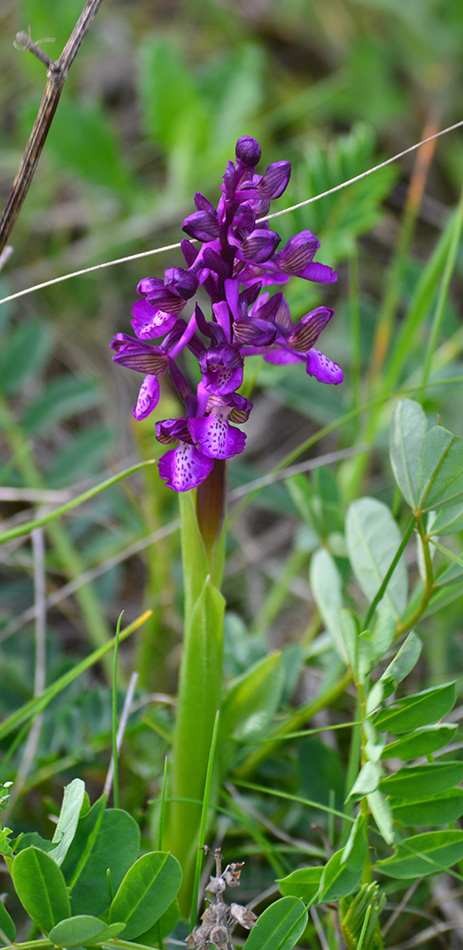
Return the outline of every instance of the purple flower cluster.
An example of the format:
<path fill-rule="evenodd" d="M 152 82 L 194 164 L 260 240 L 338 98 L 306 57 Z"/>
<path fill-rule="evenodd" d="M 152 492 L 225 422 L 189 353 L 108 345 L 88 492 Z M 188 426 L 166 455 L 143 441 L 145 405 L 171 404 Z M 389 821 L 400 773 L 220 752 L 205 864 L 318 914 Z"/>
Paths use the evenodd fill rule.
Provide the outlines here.
<path fill-rule="evenodd" d="M 259 354 L 272 364 L 305 363 L 307 373 L 325 383 L 341 383 L 343 376 L 341 369 L 313 346 L 334 312 L 323 305 L 306 314 L 294 326 L 282 291 L 275 289 L 295 276 L 320 283 L 332 283 L 338 276 L 327 266 L 313 260 L 321 242 L 307 229 L 295 234 L 279 251 L 280 237 L 262 218 L 268 214 L 271 199 L 280 197 L 288 183 L 291 169 L 288 161 L 273 162 L 261 176 L 254 171 L 262 153 L 257 140 L 243 136 L 236 144 L 236 164 L 229 162 L 223 178 L 222 194 L 216 209 L 202 194 L 195 194 L 196 211 L 185 219 L 182 230 L 202 246 L 184 238 L 181 245 L 187 268 L 173 267 L 165 270 L 164 279 L 144 278 L 137 287 L 140 297 L 132 309 L 132 324 L 136 337 L 119 332 L 111 343 L 115 362 L 145 374 L 134 411 L 135 418 L 143 419 L 156 408 L 160 396 L 159 378 L 168 372 L 185 408 L 185 416 L 155 423 L 157 441 L 167 445 L 178 443 L 159 460 L 160 475 L 172 489 L 183 492 L 199 485 L 210 474 L 216 459 L 227 459 L 242 452 L 247 436 L 235 425 L 246 422 L 253 404 L 240 394 L 245 356 Z M 200 378 L 195 392 L 175 361 L 186 347 L 196 357 Z M 200 288 L 210 297 L 211 311 L 209 320 L 197 302 L 188 321 L 181 314 Z"/>

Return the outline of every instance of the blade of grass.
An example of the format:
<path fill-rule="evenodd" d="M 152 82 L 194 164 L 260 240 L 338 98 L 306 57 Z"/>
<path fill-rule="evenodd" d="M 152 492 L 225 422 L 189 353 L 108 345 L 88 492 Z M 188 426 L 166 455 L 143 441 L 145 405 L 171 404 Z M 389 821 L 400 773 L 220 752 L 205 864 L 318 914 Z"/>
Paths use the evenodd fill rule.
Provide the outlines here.
<path fill-rule="evenodd" d="M 421 399 L 423 399 L 431 371 L 434 352 L 436 348 L 443 321 L 445 308 L 451 280 L 455 266 L 463 225 L 463 186 L 451 234 L 451 241 L 439 290 L 439 294 L 425 357 L 422 376 L 422 386 Z"/>
<path fill-rule="evenodd" d="M 379 383 L 381 389 L 381 374 L 392 334 L 399 304 L 402 294 L 403 280 L 425 185 L 436 143 L 436 139 L 430 139 L 416 154 L 414 168 L 407 195 L 400 229 L 388 275 L 377 324 L 371 359 L 370 379 L 374 387 Z M 425 128 L 425 132 L 433 133 L 436 129 L 436 121 L 431 117 Z"/>
<path fill-rule="evenodd" d="M 51 701 L 58 694 L 86 670 L 96 663 L 113 648 L 116 642 L 115 636 L 102 646 L 95 650 L 79 663 L 49 686 L 41 695 L 32 699 L 15 712 L 6 718 L 0 726 L 0 740 L 8 735 L 23 723 L 43 710 Z M 119 641 L 122 642 L 135 632 L 150 615 L 152 611 L 146 611 L 120 633 Z"/>
<path fill-rule="evenodd" d="M 168 761 L 167 756 L 165 756 L 164 763 L 163 780 L 161 794 L 159 819 L 158 834 L 158 850 L 162 851 L 163 830 L 165 813 L 165 807 L 167 787 L 167 771 Z"/>
<path fill-rule="evenodd" d="M 149 465 L 155 464 L 155 460 L 151 459 L 138 463 L 107 479 L 77 496 L 54 510 L 40 517 L 24 523 L 0 535 L 0 545 L 14 538 L 28 534 L 36 528 L 49 524 L 69 511 L 137 471 Z"/>
<path fill-rule="evenodd" d="M 35 460 L 30 443 L 13 416 L 5 400 L 0 397 L 0 426 L 3 430 L 5 437 L 13 452 L 25 448 L 18 467 L 27 487 L 36 489 L 46 487 L 40 470 Z M 96 593 L 91 586 L 87 585 L 76 592 L 76 598 L 93 647 L 98 647 L 108 642 L 110 635 L 105 616 Z M 83 572 L 84 566 L 80 554 L 63 526 L 54 520 L 49 526 L 49 534 L 57 559 L 69 577 L 75 577 Z M 104 659 L 103 666 L 109 680 L 112 674 L 111 664 Z"/>
<path fill-rule="evenodd" d="M 112 746 L 113 768 L 113 802 L 115 808 L 119 808 L 119 789 L 118 766 L 118 751 L 117 736 L 118 728 L 117 703 L 118 656 L 120 637 L 120 630 L 123 613 L 121 613 L 118 618 L 114 645 L 113 664 L 112 706 Z"/>
<path fill-rule="evenodd" d="M 201 815 L 199 830 L 199 840 L 202 844 L 198 849 L 196 860 L 193 887 L 190 927 L 193 931 L 196 921 L 198 898 L 203 853 L 202 848 L 206 834 L 207 828 L 208 814 L 215 754 L 217 743 L 220 714 L 220 710 L 217 710 L 214 722 L 206 773 Z"/>
<path fill-rule="evenodd" d="M 300 803 L 328 814 L 354 823 L 354 819 L 345 813 L 307 798 L 280 791 L 273 788 L 264 787 L 257 784 L 240 779 L 234 782 L 237 786 L 268 795 L 272 795 L 277 798 Z"/>

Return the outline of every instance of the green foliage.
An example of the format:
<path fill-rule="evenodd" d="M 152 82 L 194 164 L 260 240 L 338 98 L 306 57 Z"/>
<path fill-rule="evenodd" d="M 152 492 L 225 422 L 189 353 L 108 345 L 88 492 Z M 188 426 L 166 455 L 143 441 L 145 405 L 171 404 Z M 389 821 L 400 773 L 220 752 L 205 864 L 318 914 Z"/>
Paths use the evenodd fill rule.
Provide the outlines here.
<path fill-rule="evenodd" d="M 396 879 L 415 879 L 444 870 L 451 867 L 463 859 L 463 832 L 454 830 L 440 830 L 412 836 L 395 848 L 395 852 L 393 856 L 377 863 L 378 870 L 387 875 Z"/>
<path fill-rule="evenodd" d="M 170 854 L 159 852 L 152 852 L 142 856 L 129 868 L 116 893 L 109 909 L 109 922 L 123 921 L 126 925 L 124 930 L 125 938 L 132 939 L 147 931 L 163 914 L 172 903 L 180 887 L 182 874 L 179 862 Z"/>
<path fill-rule="evenodd" d="M 397 173 L 392 165 L 352 185 L 350 192 L 340 191 L 324 199 L 323 204 L 315 204 L 311 210 L 311 226 L 316 233 L 323 233 L 329 243 L 331 253 L 337 258 L 347 256 L 355 245 L 355 239 L 370 230 L 378 220 L 380 203 L 390 191 Z M 305 190 L 308 196 L 324 193 L 338 185 L 359 175 L 375 163 L 375 137 L 372 125 L 359 123 L 354 125 L 348 135 L 339 136 L 330 148 L 311 143 L 305 150 L 304 177 Z"/>
<path fill-rule="evenodd" d="M 307 923 L 307 912 L 302 901 L 294 897 L 287 896 L 280 899 L 269 906 L 259 918 L 246 942 L 247 950 L 291 950 L 297 943 L 304 931 Z"/>
<path fill-rule="evenodd" d="M 352 503 L 348 510 L 346 522 L 346 538 L 350 561 L 355 575 L 366 597 L 372 600 L 383 580 L 400 543 L 400 532 L 387 506 L 374 498 L 361 498 Z M 397 618 L 403 613 L 407 600 L 407 575 L 405 561 L 401 558 L 386 589 L 385 600 Z"/>
<path fill-rule="evenodd" d="M 107 879 L 108 869 L 112 888 L 117 889 L 127 871 L 136 860 L 140 844 L 140 834 L 136 821 L 126 812 L 119 809 L 107 809 L 104 795 L 79 820 L 74 839 L 66 857 L 63 867 L 72 897 L 73 911 L 80 914 L 85 911 L 97 916 L 107 910 L 110 895 Z M 113 844 L 116 840 L 118 844 L 116 849 Z"/>
<path fill-rule="evenodd" d="M 390 731 L 394 736 L 412 732 L 417 728 L 437 722 L 454 707 L 456 696 L 456 686 L 454 682 L 437 687 L 428 689 L 407 697 L 391 704 L 376 715 L 373 720 L 373 724 L 382 731 Z"/>
<path fill-rule="evenodd" d="M 32 846 L 21 851 L 13 860 L 11 870 L 12 880 L 18 897 L 26 911 L 39 928 L 47 934 L 61 920 L 71 916 L 71 907 L 63 873 L 50 856 L 40 849 Z"/>
<path fill-rule="evenodd" d="M 319 900 L 326 902 L 339 899 L 356 890 L 360 882 L 368 846 L 364 816 L 359 813 L 353 825 L 347 842 L 344 848 L 334 853 L 325 866 L 321 879 L 319 896 Z"/>
<path fill-rule="evenodd" d="M 55 945 L 60 947 L 97 946 L 103 942 L 116 936 L 126 927 L 124 923 L 114 923 L 108 926 L 101 920 L 90 915 L 77 915 L 61 921 L 50 931 L 50 939 Z"/>
<path fill-rule="evenodd" d="M 85 786 L 83 781 L 79 779 L 75 779 L 70 785 L 65 787 L 63 802 L 55 832 L 52 839 L 52 843 L 56 845 L 53 851 L 52 856 L 58 866 L 61 866 L 75 836 L 80 815 L 83 810 L 87 811 L 89 805 L 85 801 Z"/>
<path fill-rule="evenodd" d="M 53 344 L 53 338 L 49 325 L 39 320 L 29 320 L 16 327 L 3 343 L 0 358 L 0 390 L 4 391 L 8 396 L 18 393 L 30 379 L 40 372 L 50 357 Z"/>
<path fill-rule="evenodd" d="M 313 903 L 320 891 L 320 884 L 323 871 L 322 867 L 309 867 L 298 869 L 292 872 L 288 876 L 277 881 L 280 891 L 283 896 L 291 895 L 300 898 L 308 906 Z"/>
<path fill-rule="evenodd" d="M 23 420 L 23 424 L 28 434 L 36 436 L 45 432 L 71 415 L 93 406 L 99 401 L 100 393 L 99 387 L 93 382 L 66 374 L 55 379 L 44 387 L 39 397 L 27 407 Z"/>
<path fill-rule="evenodd" d="M 3 902 L 0 902 L 0 928 L 10 942 L 14 942 L 16 938 L 16 928 L 13 920 L 8 912 L 4 906 Z"/>
<path fill-rule="evenodd" d="M 263 736 L 268 728 L 280 704 L 283 682 L 280 654 L 276 653 L 258 662 L 246 673 L 231 683 L 221 707 L 220 731 L 220 740 L 227 747 L 226 756 L 229 752 L 227 740 L 232 738 L 242 742 L 250 742 Z"/>
<path fill-rule="evenodd" d="M 385 894 L 378 899 L 378 884 L 370 883 L 362 886 L 357 894 L 341 901 L 340 906 L 341 930 L 348 950 L 358 950 L 362 946 L 371 950 L 382 950 L 383 946 L 379 922 L 379 915 L 386 900 Z"/>
<path fill-rule="evenodd" d="M 169 853 L 151 852 L 138 857 L 140 838 L 138 826 L 130 814 L 120 809 L 107 809 L 105 795 L 89 809 L 83 781 L 75 779 L 65 790 L 57 827 L 52 842 L 37 836 L 37 844 L 24 847 L 24 835 L 13 843 L 13 856 L 6 859 L 17 896 L 24 909 L 37 926 L 57 947 L 102 946 L 124 931 L 124 938 L 131 939 L 145 933 L 158 921 L 172 905 L 181 883 L 181 870 L 177 860 Z M 14 939 L 15 925 L 1 904 L 0 925 L 9 939 Z"/>

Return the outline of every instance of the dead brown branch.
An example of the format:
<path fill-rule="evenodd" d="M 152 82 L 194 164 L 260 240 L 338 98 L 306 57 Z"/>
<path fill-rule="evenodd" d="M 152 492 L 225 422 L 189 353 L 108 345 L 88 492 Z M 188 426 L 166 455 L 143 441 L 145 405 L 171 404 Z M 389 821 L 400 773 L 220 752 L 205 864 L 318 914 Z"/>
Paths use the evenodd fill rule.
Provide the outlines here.
<path fill-rule="evenodd" d="M 23 31 L 17 34 L 16 41 L 32 53 L 47 66 L 47 83 L 35 122 L 0 220 L 0 256 L 5 247 L 15 224 L 28 191 L 52 122 L 70 68 L 103 0 L 88 0 L 58 60 L 53 62 Z"/>

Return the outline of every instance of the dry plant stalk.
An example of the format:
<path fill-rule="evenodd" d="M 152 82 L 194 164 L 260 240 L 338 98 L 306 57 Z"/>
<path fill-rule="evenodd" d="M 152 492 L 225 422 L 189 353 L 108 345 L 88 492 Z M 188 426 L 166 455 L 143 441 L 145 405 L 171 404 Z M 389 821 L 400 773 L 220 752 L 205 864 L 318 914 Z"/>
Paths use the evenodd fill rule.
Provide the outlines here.
<path fill-rule="evenodd" d="M 47 82 L 45 90 L 33 128 L 0 220 L 0 257 L 6 245 L 20 212 L 31 183 L 57 107 L 70 68 L 103 0 L 88 0 L 58 60 L 54 61 L 35 44 L 28 35 L 22 32 L 17 34 L 16 41 L 32 53 L 47 66 Z"/>
<path fill-rule="evenodd" d="M 206 846 L 202 849 L 211 853 L 215 860 L 216 868 L 216 875 L 210 877 L 206 890 L 214 896 L 201 917 L 202 922 L 199 927 L 195 927 L 186 939 L 191 950 L 207 950 L 212 945 L 219 950 L 232 950 L 231 933 L 237 922 L 248 931 L 252 928 L 257 918 L 253 912 L 242 905 L 235 903 L 227 904 L 223 899 L 223 893 L 227 887 L 235 887 L 239 885 L 239 879 L 244 862 L 232 862 L 222 871 L 222 854 L 220 848 L 212 851 Z"/>

